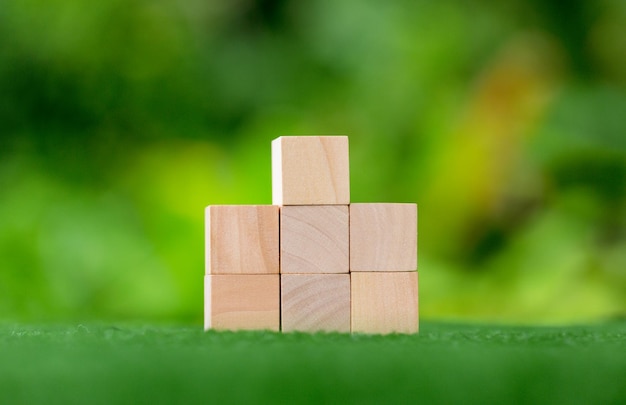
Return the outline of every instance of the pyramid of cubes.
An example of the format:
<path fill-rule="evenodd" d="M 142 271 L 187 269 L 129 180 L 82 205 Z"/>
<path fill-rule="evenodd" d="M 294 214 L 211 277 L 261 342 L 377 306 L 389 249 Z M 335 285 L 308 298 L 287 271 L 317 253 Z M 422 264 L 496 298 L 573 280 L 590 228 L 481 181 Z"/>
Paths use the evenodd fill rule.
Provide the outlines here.
<path fill-rule="evenodd" d="M 289 136 L 276 138 L 272 143 L 272 205 L 209 205 L 205 212 L 206 239 L 205 294 L 205 330 L 259 330 L 316 332 L 393 333 L 417 333 L 419 325 L 418 309 L 417 238 L 417 205 L 412 203 L 350 203 L 349 149 L 347 136 Z"/>

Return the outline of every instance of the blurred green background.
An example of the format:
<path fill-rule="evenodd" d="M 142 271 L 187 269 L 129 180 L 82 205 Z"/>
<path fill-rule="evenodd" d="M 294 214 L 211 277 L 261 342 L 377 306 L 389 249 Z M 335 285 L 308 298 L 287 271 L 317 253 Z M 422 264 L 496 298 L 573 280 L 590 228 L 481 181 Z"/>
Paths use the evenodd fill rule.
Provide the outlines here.
<path fill-rule="evenodd" d="M 104 0 L 81 2 L 70 0 L 3 0 L 0 6 L 0 319 L 22 320 L 105 319 L 161 319 L 200 322 L 202 313 L 204 206 L 211 204 L 271 204 L 270 141 L 280 135 L 343 134 L 350 136 L 352 202 L 418 202 L 419 210 L 420 313 L 425 318 L 534 323 L 578 322 L 626 316 L 626 1 L 529 1 L 297 1 Z"/>

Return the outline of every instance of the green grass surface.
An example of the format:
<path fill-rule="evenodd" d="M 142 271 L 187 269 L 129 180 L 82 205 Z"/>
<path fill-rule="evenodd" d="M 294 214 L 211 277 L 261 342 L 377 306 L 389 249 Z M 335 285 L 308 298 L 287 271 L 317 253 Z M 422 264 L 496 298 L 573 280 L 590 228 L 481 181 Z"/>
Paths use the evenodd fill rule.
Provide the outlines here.
<path fill-rule="evenodd" d="M 281 334 L 257 332 L 230 333 L 202 332 L 200 326 L 172 326 L 105 324 L 43 326 L 0 324 L 0 402 L 13 404 L 52 403 L 74 404 L 119 403 L 386 403 L 530 403 L 571 404 L 626 403 L 626 322 L 614 323 L 572 327 L 511 327 L 423 323 L 420 336 L 377 336 L 326 334 Z"/>

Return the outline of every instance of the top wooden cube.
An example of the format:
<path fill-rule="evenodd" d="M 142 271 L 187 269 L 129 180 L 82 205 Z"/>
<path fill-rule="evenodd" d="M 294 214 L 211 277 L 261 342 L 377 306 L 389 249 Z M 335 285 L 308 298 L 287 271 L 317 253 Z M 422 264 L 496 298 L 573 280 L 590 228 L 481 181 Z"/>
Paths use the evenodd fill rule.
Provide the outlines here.
<path fill-rule="evenodd" d="M 208 206 L 205 211 L 206 265 L 205 274 L 279 274 L 279 210 L 277 206 L 261 205 L 220 205 Z"/>
<path fill-rule="evenodd" d="M 349 149 L 347 136 L 287 136 L 275 139 L 272 143 L 272 197 L 274 205 L 346 205 L 350 203 L 349 168 Z"/>
<path fill-rule="evenodd" d="M 365 272 L 386 271 L 393 272 L 417 270 L 417 204 L 375 203 L 350 204 L 350 272 Z"/>

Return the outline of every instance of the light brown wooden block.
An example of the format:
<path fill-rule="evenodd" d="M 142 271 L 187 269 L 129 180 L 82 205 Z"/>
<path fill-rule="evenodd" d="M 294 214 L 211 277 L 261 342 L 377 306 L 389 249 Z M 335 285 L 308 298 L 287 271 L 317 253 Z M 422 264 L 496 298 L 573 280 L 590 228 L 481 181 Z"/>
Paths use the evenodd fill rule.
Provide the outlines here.
<path fill-rule="evenodd" d="M 413 271 L 417 269 L 417 204 L 409 204 L 379 203 L 365 204 L 350 204 L 350 272 L 367 271 Z"/>
<path fill-rule="evenodd" d="M 325 205 L 323 206 L 283 206 L 280 210 L 280 251 L 281 273 L 349 273 L 349 210 L 347 205 Z"/>
<path fill-rule="evenodd" d="M 205 274 L 279 274 L 279 211 L 277 206 L 261 205 L 223 205 L 221 206 L 208 206 L 205 211 L 206 239 L 206 259 Z"/>
<path fill-rule="evenodd" d="M 411 334 L 419 332 L 418 297 L 418 272 L 364 272 L 351 274 L 351 321 L 353 333 L 369 333 L 374 334 L 403 333 Z"/>
<path fill-rule="evenodd" d="M 281 279 L 281 329 L 286 332 L 295 331 L 313 332 L 317 331 L 336 332 L 350 332 L 350 274 L 287 275 L 282 274 Z"/>
<path fill-rule="evenodd" d="M 204 326 L 205 330 L 211 329 L 222 330 L 269 330 L 278 331 L 280 322 L 280 298 L 279 275 L 267 275 L 205 275 L 205 317 Z"/>
<path fill-rule="evenodd" d="M 274 205 L 330 205 L 334 204 L 345 205 L 349 204 L 350 199 L 349 180 L 349 155 L 348 138 L 344 136 L 283 136 L 272 141 L 272 197 Z"/>

